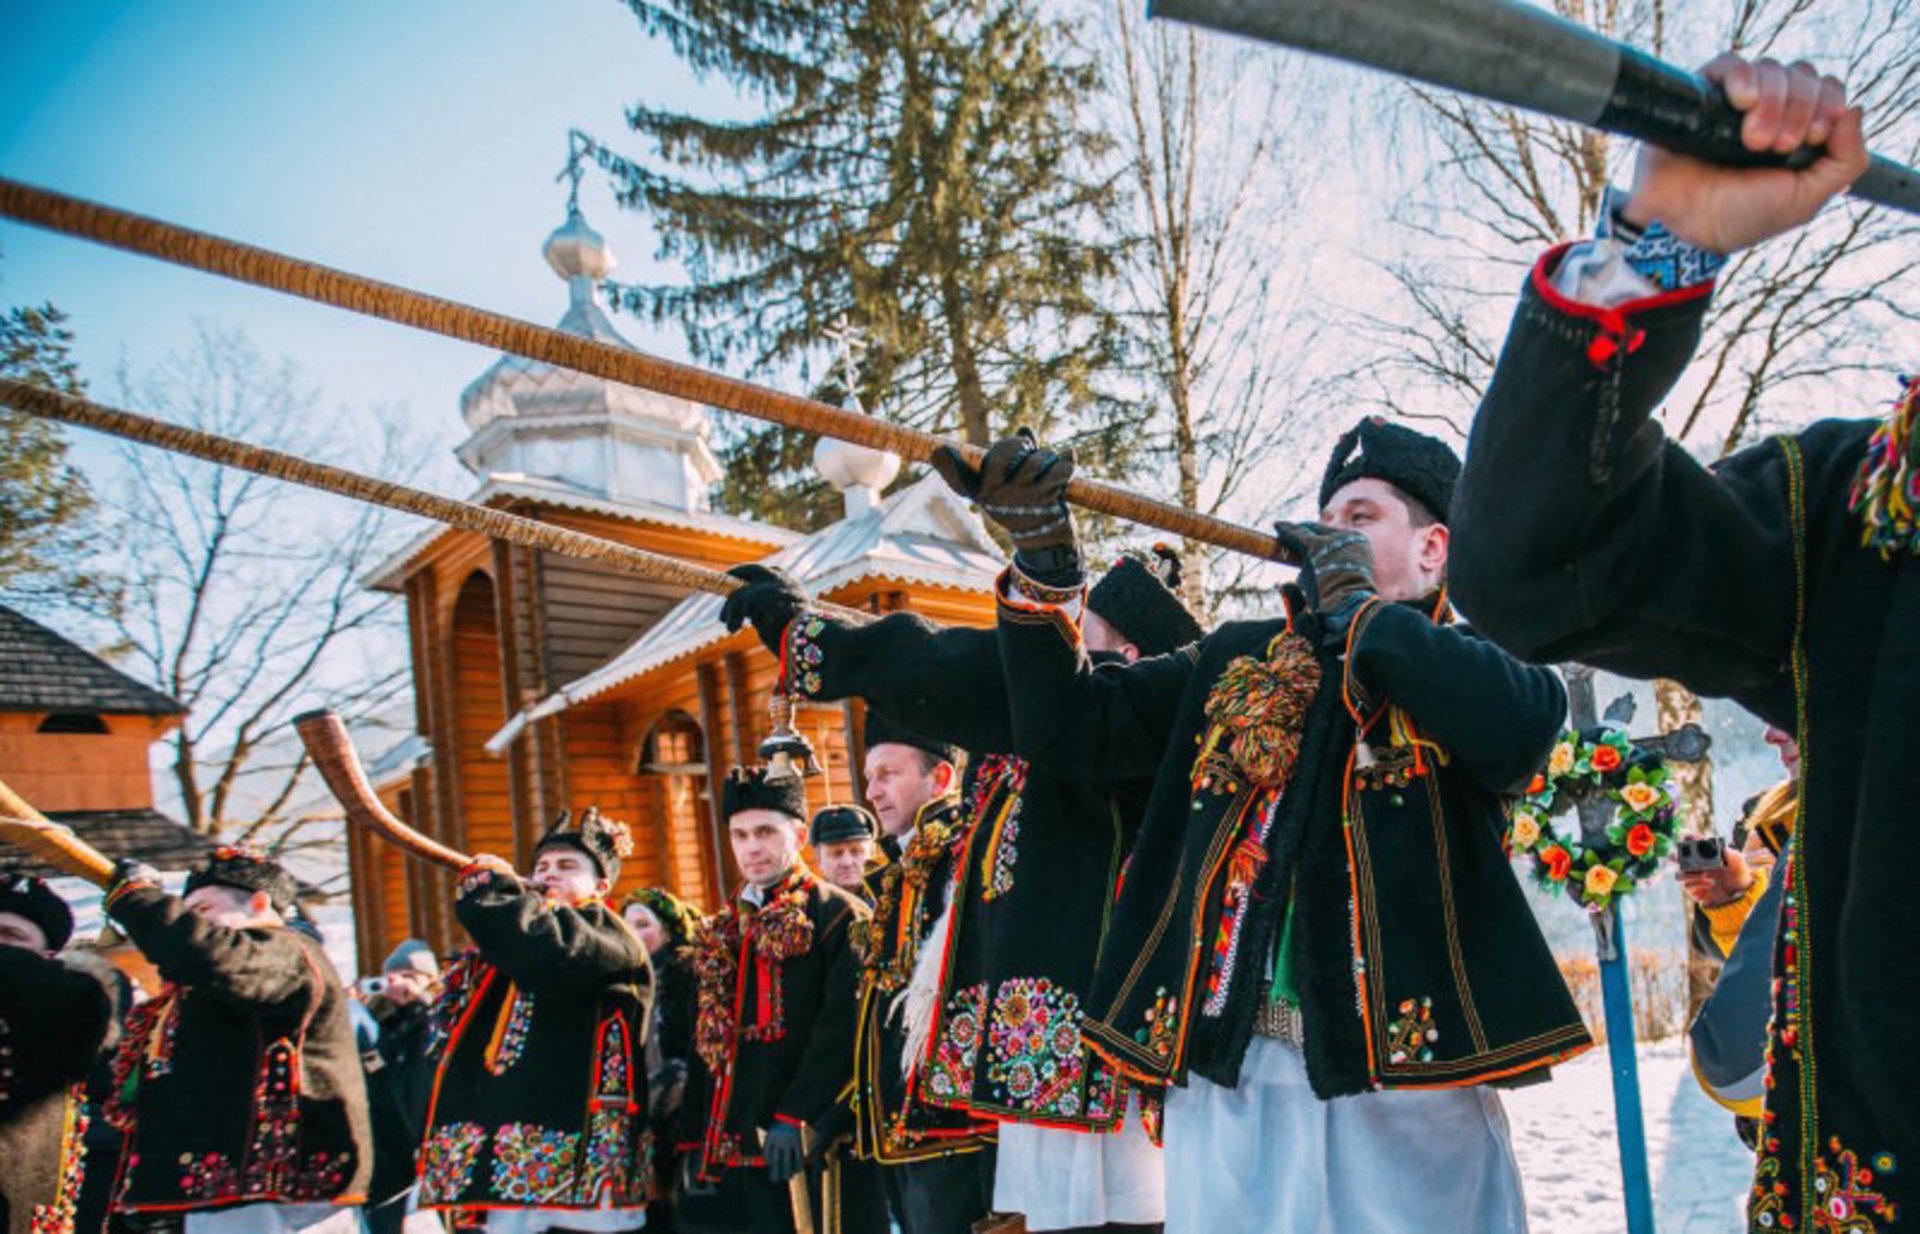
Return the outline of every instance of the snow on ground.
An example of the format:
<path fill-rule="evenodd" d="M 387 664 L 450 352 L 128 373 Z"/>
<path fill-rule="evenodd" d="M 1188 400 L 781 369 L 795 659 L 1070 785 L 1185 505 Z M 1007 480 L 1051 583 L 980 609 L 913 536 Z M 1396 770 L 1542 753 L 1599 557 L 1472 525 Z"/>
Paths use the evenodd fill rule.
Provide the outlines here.
<path fill-rule="evenodd" d="M 1503 1093 L 1514 1148 L 1524 1179 L 1533 1234 L 1615 1234 L 1626 1229 L 1608 1055 L 1604 1045 L 1555 1070 L 1552 1082 Z M 1691 1073 L 1682 1037 L 1639 1045 L 1638 1066 L 1659 1234 L 1727 1234 L 1744 1229 L 1742 1208 L 1753 1159 L 1734 1134 L 1732 1116 L 1703 1095 Z"/>

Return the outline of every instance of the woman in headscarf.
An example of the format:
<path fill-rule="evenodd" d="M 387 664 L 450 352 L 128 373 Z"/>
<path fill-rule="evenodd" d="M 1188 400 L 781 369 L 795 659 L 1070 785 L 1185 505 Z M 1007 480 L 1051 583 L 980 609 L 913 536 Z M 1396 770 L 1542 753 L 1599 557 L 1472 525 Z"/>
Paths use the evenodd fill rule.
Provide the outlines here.
<path fill-rule="evenodd" d="M 671 1231 L 678 1145 L 689 1138 L 681 1127 L 690 1071 L 697 1067 L 694 1043 L 699 988 L 690 945 L 704 926 L 699 910 L 664 889 L 645 887 L 632 890 L 622 903 L 622 915 L 647 947 L 654 973 L 655 1002 L 646 1044 L 656 1198 L 648 1205 L 647 1230 Z"/>

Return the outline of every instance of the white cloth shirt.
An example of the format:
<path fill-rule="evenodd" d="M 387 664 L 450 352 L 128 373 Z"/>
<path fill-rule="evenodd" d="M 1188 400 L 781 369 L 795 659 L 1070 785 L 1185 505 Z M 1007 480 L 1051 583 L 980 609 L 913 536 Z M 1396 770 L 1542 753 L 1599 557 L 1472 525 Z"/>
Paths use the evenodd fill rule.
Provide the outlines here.
<path fill-rule="evenodd" d="M 1248 1049 L 1237 1088 L 1228 1089 L 1194 1076 L 1187 1087 L 1169 1089 L 1165 1118 L 1166 1234 L 1428 1234 L 1437 1230 L 1465 1234 L 1523 1234 L 1527 1227 L 1522 1187 L 1499 1098 L 1485 1086 L 1418 1091 L 1392 1090 L 1322 1101 L 1312 1093 L 1301 1053 L 1287 1044 L 1256 1036 Z"/>

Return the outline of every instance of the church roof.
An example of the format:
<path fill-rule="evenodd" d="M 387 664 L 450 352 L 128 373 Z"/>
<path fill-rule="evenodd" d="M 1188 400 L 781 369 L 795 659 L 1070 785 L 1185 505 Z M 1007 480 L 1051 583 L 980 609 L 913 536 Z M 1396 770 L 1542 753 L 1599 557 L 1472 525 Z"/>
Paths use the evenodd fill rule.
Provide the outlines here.
<path fill-rule="evenodd" d="M 557 479 L 517 475 L 493 475 L 466 500 L 495 508 L 527 503 L 698 532 L 752 544 L 781 547 L 799 539 L 799 532 L 710 510 L 689 510 L 674 506 L 631 499 L 616 500 L 584 490 Z M 399 590 L 413 561 L 449 529 L 436 523 L 409 540 L 365 576 L 365 585 L 377 590 Z"/>
<path fill-rule="evenodd" d="M 856 516 L 835 523 L 763 559 L 761 564 L 778 567 L 793 576 L 811 595 L 827 595 L 862 582 L 880 581 L 962 591 L 988 591 L 1003 566 L 998 550 L 975 514 L 931 473 Z M 724 640 L 729 635 L 718 619 L 723 598 L 703 592 L 686 598 L 606 664 L 517 715 L 487 742 L 489 750 L 502 751 L 526 724 L 585 701 Z"/>
<path fill-rule="evenodd" d="M 0 605 L 0 712 L 89 712 L 116 714 L 177 715 L 188 710 L 181 702 L 135 679 L 47 627 L 4 605 Z"/>
<path fill-rule="evenodd" d="M 150 807 L 127 810 L 48 812 L 48 820 L 67 826 L 80 839 L 109 859 L 131 858 L 165 871 L 189 869 L 215 843 Z M 0 864 L 43 878 L 56 878 L 65 872 L 32 858 L 17 859 L 13 854 L 5 854 Z"/>

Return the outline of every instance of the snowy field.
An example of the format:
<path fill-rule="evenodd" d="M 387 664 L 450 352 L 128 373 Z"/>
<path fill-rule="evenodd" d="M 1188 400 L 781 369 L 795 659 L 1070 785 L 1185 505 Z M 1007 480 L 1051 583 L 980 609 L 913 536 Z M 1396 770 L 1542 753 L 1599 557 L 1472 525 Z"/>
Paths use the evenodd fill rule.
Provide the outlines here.
<path fill-rule="evenodd" d="M 1625 1229 L 1609 1067 L 1605 1047 L 1598 1047 L 1572 1063 L 1555 1070 L 1553 1082 L 1503 1094 L 1515 1150 L 1524 1178 L 1533 1234 L 1616 1234 Z M 1637 1055 L 1659 1234 L 1729 1234 L 1744 1229 L 1742 1207 L 1751 1172 L 1751 1156 L 1734 1134 L 1732 1116 L 1704 1096 L 1690 1073 L 1683 1038 L 1641 1045 Z"/>

